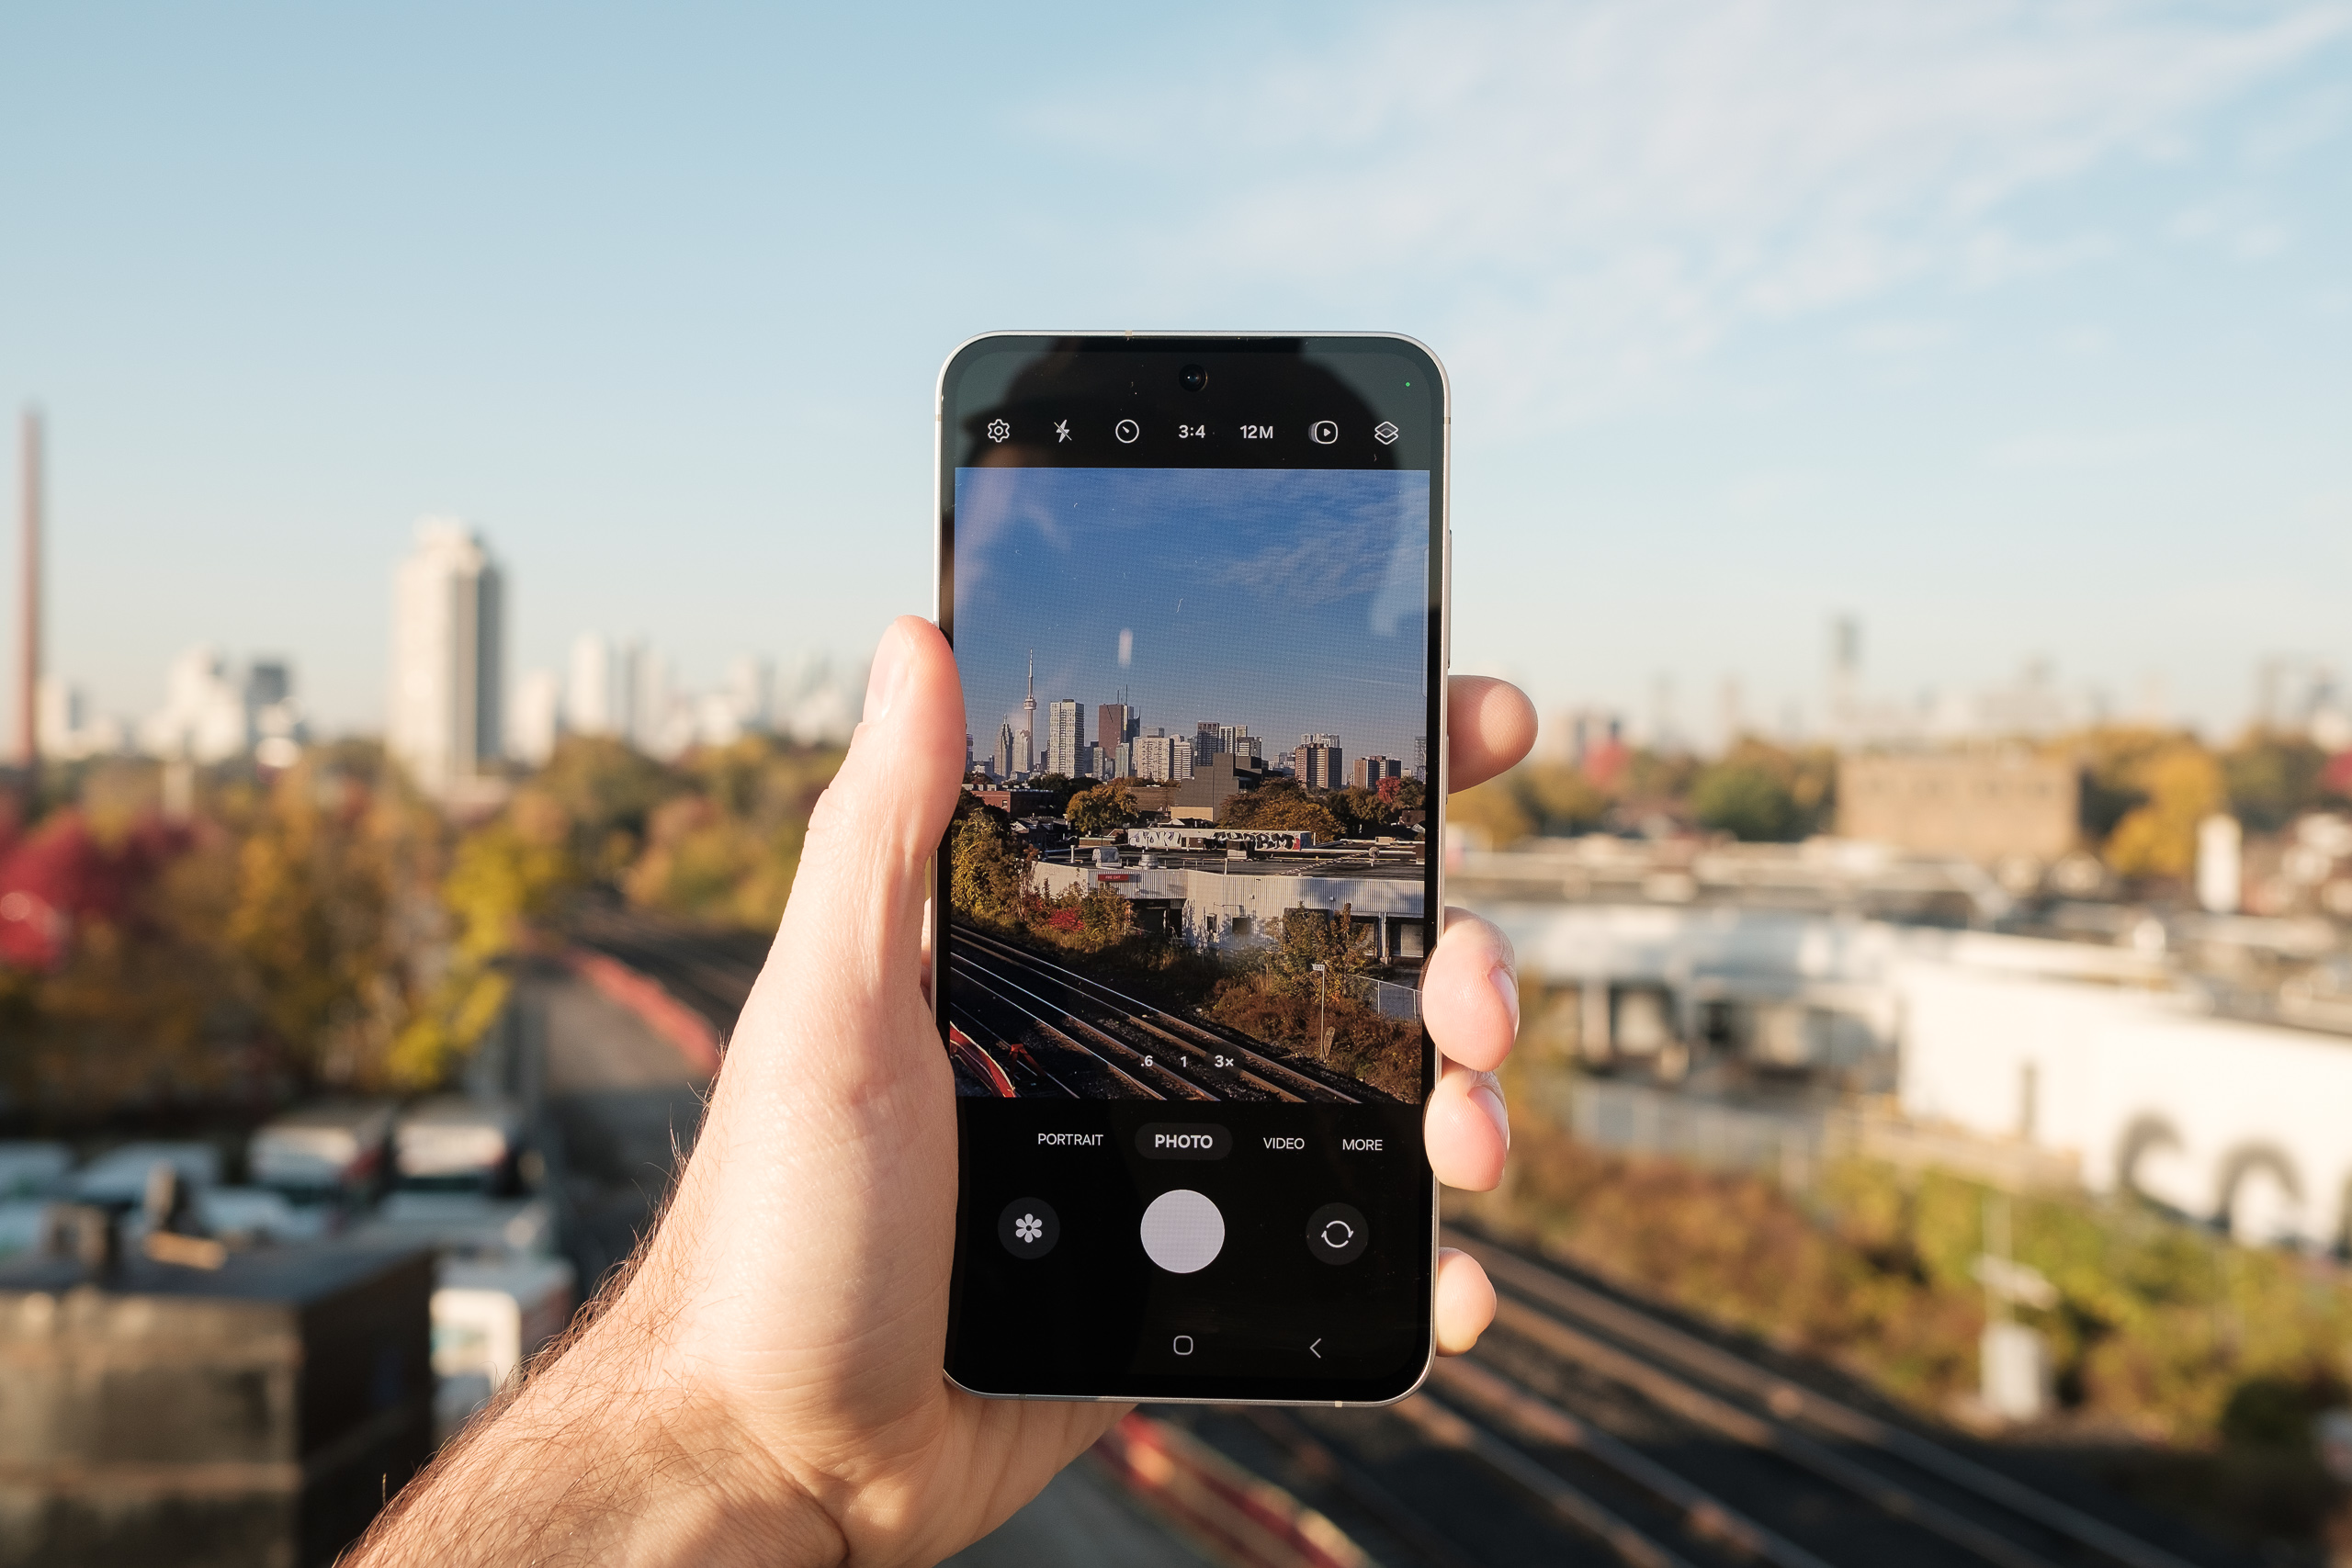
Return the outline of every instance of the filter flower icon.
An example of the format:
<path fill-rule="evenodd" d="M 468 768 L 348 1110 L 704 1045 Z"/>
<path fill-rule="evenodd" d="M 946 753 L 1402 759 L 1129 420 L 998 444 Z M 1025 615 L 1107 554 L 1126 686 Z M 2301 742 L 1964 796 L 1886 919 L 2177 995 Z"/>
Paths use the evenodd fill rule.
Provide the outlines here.
<path fill-rule="evenodd" d="M 1033 1213 L 1024 1213 L 1016 1220 L 1013 1227 L 1016 1236 L 1025 1244 L 1034 1243 L 1042 1235 L 1043 1223 Z"/>

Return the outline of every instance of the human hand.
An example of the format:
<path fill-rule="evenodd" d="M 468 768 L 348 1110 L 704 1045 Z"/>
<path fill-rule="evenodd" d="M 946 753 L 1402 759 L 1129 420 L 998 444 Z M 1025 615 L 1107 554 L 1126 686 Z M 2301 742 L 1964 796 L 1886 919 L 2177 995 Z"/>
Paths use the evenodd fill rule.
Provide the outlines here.
<path fill-rule="evenodd" d="M 942 1373 L 957 1183 L 954 1083 L 927 999 L 923 930 L 930 863 L 954 809 L 963 752 L 962 694 L 947 643 L 929 623 L 907 616 L 885 633 L 849 757 L 813 813 L 788 910 L 741 1018 L 674 1200 L 633 1276 L 573 1344 L 413 1488 L 360 1553 L 365 1562 L 931 1562 L 995 1528 L 1125 1412 L 1116 1404 L 978 1399 L 951 1385 Z M 1452 908 L 1424 975 L 1424 1015 L 1448 1062 L 1424 1113 L 1429 1156 L 1441 1181 L 1482 1190 L 1498 1180 L 1509 1137 L 1494 1075 L 1517 1029 L 1516 982 L 1509 943 L 1486 921 Z M 1452 784 L 1465 788 L 1511 765 L 1532 744 L 1535 723 L 1526 698 L 1503 682 L 1466 678 L 1451 690 Z M 1466 1350 L 1492 1317 L 1495 1295 L 1476 1260 L 1448 1248 L 1437 1270 L 1435 1337 L 1442 1352 Z"/>

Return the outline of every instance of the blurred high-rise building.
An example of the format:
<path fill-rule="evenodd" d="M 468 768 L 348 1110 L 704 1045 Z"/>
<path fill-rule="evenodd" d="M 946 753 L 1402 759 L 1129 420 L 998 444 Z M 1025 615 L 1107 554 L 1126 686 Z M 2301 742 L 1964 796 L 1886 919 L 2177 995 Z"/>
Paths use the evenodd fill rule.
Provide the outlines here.
<path fill-rule="evenodd" d="M 553 671 L 536 671 L 526 673 L 517 684 L 508 744 L 514 758 L 534 766 L 543 766 L 550 759 L 563 730 L 563 683 Z"/>
<path fill-rule="evenodd" d="M 677 700 L 670 660 L 657 649 L 630 645 L 636 679 L 630 739 L 638 748 L 650 755 L 668 758 L 681 753 L 693 739 L 692 712 Z"/>
<path fill-rule="evenodd" d="M 56 673 L 40 674 L 37 690 L 37 729 L 40 756 L 71 761 L 122 750 L 126 739 L 122 724 L 113 717 L 91 713 L 82 690 Z"/>
<path fill-rule="evenodd" d="M 1001 722 L 992 760 L 993 776 L 1000 782 L 1011 779 L 1014 771 L 1015 735 L 1011 722 L 1009 718 Z"/>
<path fill-rule="evenodd" d="M 399 567 L 395 581 L 391 686 L 387 746 L 429 793 L 444 795 L 475 777 L 503 750 L 504 614 L 502 574 L 478 536 L 456 519 L 426 518 L 418 524 L 416 549 Z"/>
<path fill-rule="evenodd" d="M 764 732 L 775 728 L 775 670 L 766 659 L 746 654 L 736 659 L 729 667 L 726 694 L 738 723 L 745 731 Z"/>
<path fill-rule="evenodd" d="M 253 743 L 252 716 L 237 682 L 230 678 L 227 656 L 215 646 L 199 645 L 181 652 L 166 670 L 164 706 L 141 723 L 139 733 L 141 749 L 159 757 L 207 764 L 221 762 L 243 754 Z"/>
<path fill-rule="evenodd" d="M 582 633 L 575 639 L 571 652 L 564 700 L 564 718 L 569 730 L 586 735 L 609 736 L 625 732 L 627 702 L 623 683 L 616 680 L 615 649 L 609 640 L 597 633 Z"/>

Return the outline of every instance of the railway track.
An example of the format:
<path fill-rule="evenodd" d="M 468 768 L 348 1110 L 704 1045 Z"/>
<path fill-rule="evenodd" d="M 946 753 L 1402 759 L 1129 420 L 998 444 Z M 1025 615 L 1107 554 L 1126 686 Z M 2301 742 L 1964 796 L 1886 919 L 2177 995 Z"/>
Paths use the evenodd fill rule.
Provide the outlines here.
<path fill-rule="evenodd" d="M 2160 1521 L 2119 1522 L 2113 1501 L 2056 1495 L 1968 1453 L 1698 1336 L 1565 1270 L 1476 1235 L 1449 1229 L 1443 1239 L 1480 1258 L 1499 1290 L 1498 1324 L 1470 1358 L 1441 1362 L 1421 1393 L 1385 1411 L 1170 1411 L 1169 1415 L 1340 1518 L 1383 1562 L 1447 1568 L 1538 1562 L 1686 1568 L 1762 1562 L 1776 1568 L 1858 1568 L 1885 1562 L 2036 1568 L 2225 1568 L 2250 1562 Z M 1275 1059 L 1248 1043 L 1000 941 L 957 927 L 950 1018 L 987 1062 L 956 1067 L 985 1085 L 992 1066 L 1016 1095 L 1113 1092 L 1140 1098 L 1330 1100 L 1379 1098 L 1353 1081 Z M 730 1028 L 757 974 L 764 944 L 680 931 L 619 912 L 598 912 L 578 939 L 651 976 L 723 1031 Z"/>
<path fill-rule="evenodd" d="M 2247 1562 L 2165 1522 L 2119 1523 L 2115 1500 L 2056 1495 L 1945 1442 L 1859 1408 L 1487 1238 L 1449 1230 L 1444 1239 L 1480 1257 L 1499 1288 L 1498 1322 L 1471 1357 L 1440 1362 L 1421 1393 L 1388 1409 L 1178 1416 L 1369 1539 L 1380 1562 L 1442 1563 L 1590 1562 L 1673 1568 L 1760 1562 L 1778 1568 L 1860 1568 L 1878 1564 L 1997 1564 L 2004 1568 L 2207 1568 Z M 1234 1433 L 1244 1425 L 1286 1435 L 1288 1447 Z"/>
<path fill-rule="evenodd" d="M 677 929 L 619 908 L 591 907 L 577 913 L 567 934 L 581 946 L 603 953 L 659 982 L 673 997 L 707 1020 L 722 1040 L 730 1033 L 764 962 L 769 938 L 753 932 L 714 932 Z"/>
<path fill-rule="evenodd" d="M 958 987 L 968 982 L 1120 1070 L 1156 1098 L 1354 1102 L 1385 1098 L 1368 1087 L 1317 1064 L 1283 1061 L 1237 1034 L 1207 1026 L 997 939 L 958 925 L 950 948 L 951 1020 L 964 998 Z M 990 1041 L 973 1035 L 985 1048 Z"/>

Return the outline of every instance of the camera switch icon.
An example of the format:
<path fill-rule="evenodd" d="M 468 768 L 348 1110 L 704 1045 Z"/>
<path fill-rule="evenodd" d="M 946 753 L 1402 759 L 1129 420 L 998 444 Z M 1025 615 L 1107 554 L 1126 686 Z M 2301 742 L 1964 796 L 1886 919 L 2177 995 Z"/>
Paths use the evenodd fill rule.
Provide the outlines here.
<path fill-rule="evenodd" d="M 1339 438 L 1339 427 L 1334 420 L 1319 420 L 1312 423 L 1309 428 L 1310 441 L 1322 446 L 1335 444 Z"/>

